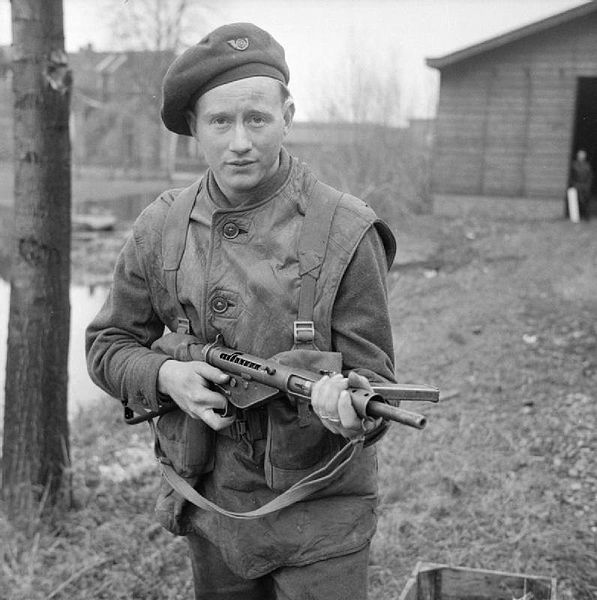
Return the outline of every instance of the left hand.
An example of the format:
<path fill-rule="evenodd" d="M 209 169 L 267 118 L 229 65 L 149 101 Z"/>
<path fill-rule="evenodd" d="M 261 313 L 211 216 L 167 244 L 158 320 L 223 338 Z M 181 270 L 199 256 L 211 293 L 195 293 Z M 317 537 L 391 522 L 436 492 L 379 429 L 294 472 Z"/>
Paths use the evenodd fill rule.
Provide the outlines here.
<path fill-rule="evenodd" d="M 366 378 L 352 371 L 347 378 L 339 374 L 331 376 L 326 375 L 313 384 L 311 395 L 311 403 L 314 411 L 319 417 L 325 427 L 333 433 L 341 435 L 346 438 L 355 438 L 370 428 L 364 425 L 369 422 L 359 417 L 352 405 L 348 388 L 356 387 L 371 390 L 371 386 Z"/>

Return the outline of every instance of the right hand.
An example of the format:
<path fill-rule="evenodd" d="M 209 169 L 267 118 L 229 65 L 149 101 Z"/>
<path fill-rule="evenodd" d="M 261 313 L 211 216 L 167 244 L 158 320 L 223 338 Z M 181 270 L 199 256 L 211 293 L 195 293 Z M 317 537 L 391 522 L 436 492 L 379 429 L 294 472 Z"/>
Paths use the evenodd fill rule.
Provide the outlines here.
<path fill-rule="evenodd" d="M 216 431 L 225 428 L 234 422 L 235 417 L 223 417 L 214 412 L 214 409 L 225 409 L 227 402 L 226 397 L 210 388 L 210 383 L 223 384 L 228 381 L 229 376 L 219 369 L 201 361 L 194 361 L 184 362 L 173 360 L 166 360 L 159 369 L 157 382 L 159 392 L 169 396 L 186 414 L 195 419 L 200 419 Z"/>

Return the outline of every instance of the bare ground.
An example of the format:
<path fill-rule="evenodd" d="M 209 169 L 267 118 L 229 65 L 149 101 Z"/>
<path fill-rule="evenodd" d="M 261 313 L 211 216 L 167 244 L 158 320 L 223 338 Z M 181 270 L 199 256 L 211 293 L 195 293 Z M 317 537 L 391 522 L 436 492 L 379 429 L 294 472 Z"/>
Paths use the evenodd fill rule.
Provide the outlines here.
<path fill-rule="evenodd" d="M 430 425 L 422 432 L 395 426 L 380 444 L 380 521 L 371 556 L 370 598 L 381 600 L 396 599 L 415 563 L 420 560 L 558 577 L 560 598 L 597 599 L 597 414 L 595 384 L 597 380 L 597 222 L 574 225 L 561 220 L 508 211 L 504 214 L 454 213 L 447 216 L 405 216 L 396 227 L 400 243 L 399 264 L 390 275 L 390 296 L 400 380 L 434 383 L 442 389 L 443 399 L 438 406 L 408 406 L 426 413 Z M 117 407 L 108 401 L 93 414 L 81 415 L 73 425 L 73 481 L 75 510 L 62 514 L 56 526 L 31 519 L 29 540 L 0 520 L 3 560 L 0 569 L 0 597 L 15 600 L 50 598 L 190 598 L 190 575 L 183 542 L 152 525 L 151 510 L 158 475 L 151 461 L 147 431 L 127 429 L 106 406 Z M 75 242 L 75 277 L 89 276 L 86 256 L 107 245 L 111 258 L 121 242 L 100 242 L 97 247 L 87 241 Z"/>
<path fill-rule="evenodd" d="M 382 447 L 381 474 L 383 502 L 378 536 L 374 544 L 374 561 L 381 573 L 395 577 L 397 590 L 416 560 L 558 576 L 563 597 L 597 598 L 597 433 L 596 383 L 597 364 L 597 224 L 573 225 L 565 221 L 504 218 L 492 219 L 470 216 L 450 219 L 426 218 L 404 229 L 435 241 L 435 251 L 421 268 L 395 270 L 391 292 L 399 375 L 405 380 L 417 379 L 438 384 L 448 399 L 426 411 L 431 422 L 423 433 L 395 428 Z"/>

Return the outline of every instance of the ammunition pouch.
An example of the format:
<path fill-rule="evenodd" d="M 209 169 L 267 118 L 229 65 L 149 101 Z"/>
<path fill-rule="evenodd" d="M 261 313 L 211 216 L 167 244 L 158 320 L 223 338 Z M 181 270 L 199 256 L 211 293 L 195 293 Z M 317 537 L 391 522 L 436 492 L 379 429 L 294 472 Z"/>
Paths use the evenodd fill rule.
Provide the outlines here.
<path fill-rule="evenodd" d="M 266 484 L 274 491 L 279 493 L 286 490 L 304 477 L 326 464 L 329 460 L 345 443 L 344 438 L 335 435 L 325 428 L 318 417 L 313 412 L 308 400 L 291 396 L 285 397 L 268 402 L 268 429 L 264 465 Z M 272 359 L 286 366 L 299 367 L 315 372 L 341 372 L 342 366 L 341 353 L 296 349 L 277 354 Z"/>
<path fill-rule="evenodd" d="M 159 417 L 155 428 L 156 438 L 156 455 L 161 462 L 168 461 L 179 475 L 186 478 L 194 478 L 213 470 L 214 458 L 215 431 L 199 419 L 193 419 L 181 410 L 174 410 Z"/>
<path fill-rule="evenodd" d="M 193 487 L 197 484 L 201 476 L 213 470 L 215 451 L 215 431 L 201 420 L 192 418 L 181 410 L 174 410 L 160 416 L 155 424 L 150 422 L 154 435 L 154 450 L 157 460 L 164 465 L 170 465 L 178 475 L 183 478 Z M 155 509 L 156 518 L 164 528 L 177 535 L 187 534 L 183 513 L 187 500 L 162 479 L 160 490 Z M 166 354 L 177 360 L 186 361 L 195 359 L 191 352 L 200 341 L 193 336 L 180 334 L 167 334 L 152 344 L 152 350 Z"/>

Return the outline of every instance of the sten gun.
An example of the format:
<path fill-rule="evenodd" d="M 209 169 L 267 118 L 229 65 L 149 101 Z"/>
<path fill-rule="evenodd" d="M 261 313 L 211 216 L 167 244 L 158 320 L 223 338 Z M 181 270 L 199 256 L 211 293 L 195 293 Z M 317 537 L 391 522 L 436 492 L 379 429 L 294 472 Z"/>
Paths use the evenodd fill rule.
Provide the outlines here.
<path fill-rule="evenodd" d="M 205 345 L 196 344 L 192 355 L 200 354 L 202 360 L 228 374 L 229 378 L 228 383 L 215 385 L 214 389 L 226 397 L 228 401 L 226 409 L 217 412 L 223 416 L 234 416 L 236 409 L 245 409 L 263 404 L 280 396 L 280 391 L 295 399 L 309 402 L 313 384 L 324 375 L 333 373 L 323 370 L 318 372 L 296 367 L 283 365 L 272 359 L 265 359 L 225 347 L 216 342 Z M 422 415 L 398 408 L 398 404 L 403 401 L 426 401 L 435 403 L 439 401 L 439 390 L 432 386 L 411 384 L 371 383 L 372 391 L 360 388 L 350 388 L 349 391 L 354 409 L 360 417 L 382 418 L 418 429 L 425 428 L 426 418 Z M 178 408 L 174 402 L 170 402 L 153 411 L 136 416 L 130 408 L 125 405 L 125 420 L 127 424 L 136 424 L 154 418 Z"/>

